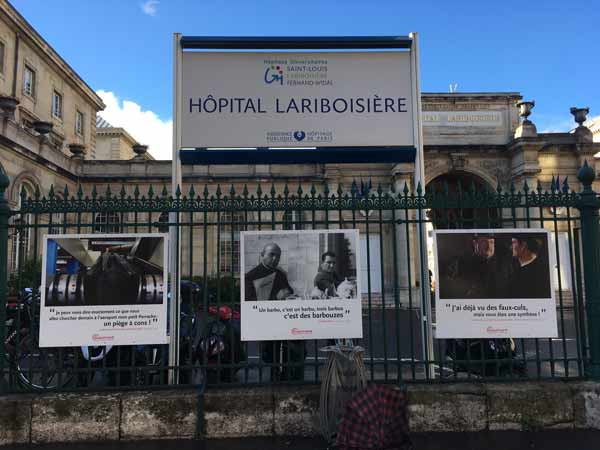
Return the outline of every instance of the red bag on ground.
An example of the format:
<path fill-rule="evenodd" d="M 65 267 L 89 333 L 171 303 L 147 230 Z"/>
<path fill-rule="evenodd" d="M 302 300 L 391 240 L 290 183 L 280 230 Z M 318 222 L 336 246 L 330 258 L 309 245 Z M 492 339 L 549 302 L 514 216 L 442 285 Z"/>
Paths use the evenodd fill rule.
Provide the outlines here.
<path fill-rule="evenodd" d="M 354 396 L 347 405 L 338 429 L 336 440 L 336 448 L 340 450 L 409 450 L 414 448 L 409 436 L 408 407 L 407 394 L 400 389 L 382 385 L 372 384 Z"/>

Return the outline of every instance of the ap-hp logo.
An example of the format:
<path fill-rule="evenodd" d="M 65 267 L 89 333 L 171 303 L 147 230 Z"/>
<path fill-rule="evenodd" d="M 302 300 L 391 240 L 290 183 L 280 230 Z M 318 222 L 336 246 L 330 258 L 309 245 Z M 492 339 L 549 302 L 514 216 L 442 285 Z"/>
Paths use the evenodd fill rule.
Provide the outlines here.
<path fill-rule="evenodd" d="M 307 134 L 303 131 L 295 131 L 293 134 L 294 138 L 298 141 L 301 141 L 305 139 L 306 135 Z"/>

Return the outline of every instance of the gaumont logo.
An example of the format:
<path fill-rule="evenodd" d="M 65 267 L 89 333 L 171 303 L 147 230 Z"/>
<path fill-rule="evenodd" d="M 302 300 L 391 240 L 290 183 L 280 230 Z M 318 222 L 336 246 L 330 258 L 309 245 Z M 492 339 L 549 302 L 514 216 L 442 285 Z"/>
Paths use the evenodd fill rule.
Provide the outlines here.
<path fill-rule="evenodd" d="M 292 335 L 310 335 L 312 334 L 312 330 L 305 330 L 296 328 L 292 328 L 291 331 Z"/>
<path fill-rule="evenodd" d="M 488 334 L 505 334 L 509 331 L 508 330 L 507 328 L 495 328 L 491 326 L 488 326 L 486 330 Z"/>
<path fill-rule="evenodd" d="M 106 336 L 97 334 L 93 334 L 95 335 L 92 335 L 92 340 L 95 342 L 105 342 L 112 341 L 114 340 L 114 336 Z"/>

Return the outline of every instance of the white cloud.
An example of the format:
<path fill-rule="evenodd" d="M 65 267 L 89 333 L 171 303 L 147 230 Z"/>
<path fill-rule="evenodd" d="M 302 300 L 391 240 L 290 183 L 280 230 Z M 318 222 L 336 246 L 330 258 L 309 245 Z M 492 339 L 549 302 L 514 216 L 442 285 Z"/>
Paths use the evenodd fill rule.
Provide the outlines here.
<path fill-rule="evenodd" d="M 172 132 L 173 124 L 172 120 L 162 120 L 154 111 L 142 110 L 141 106 L 132 101 L 126 100 L 121 101 L 113 92 L 99 90 L 97 93 L 106 105 L 105 109 L 98 114 L 114 127 L 122 127 L 135 139 L 140 143 L 148 145 L 148 150 L 155 159 L 162 160 L 168 160 L 172 159 Z"/>
<path fill-rule="evenodd" d="M 157 6 L 160 2 L 157 0 L 147 0 L 147 1 L 141 4 L 142 11 L 146 14 L 150 16 L 155 16 L 157 12 Z"/>

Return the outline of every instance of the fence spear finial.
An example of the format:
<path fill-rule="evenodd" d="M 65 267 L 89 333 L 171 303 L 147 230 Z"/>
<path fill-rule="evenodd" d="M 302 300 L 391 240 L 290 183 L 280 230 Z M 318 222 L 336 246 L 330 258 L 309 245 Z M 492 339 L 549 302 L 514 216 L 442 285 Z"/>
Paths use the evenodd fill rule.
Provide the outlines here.
<path fill-rule="evenodd" d="M 568 177 L 568 176 L 563 180 L 562 189 L 563 193 L 567 193 L 569 192 Z"/>

